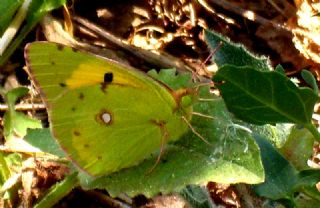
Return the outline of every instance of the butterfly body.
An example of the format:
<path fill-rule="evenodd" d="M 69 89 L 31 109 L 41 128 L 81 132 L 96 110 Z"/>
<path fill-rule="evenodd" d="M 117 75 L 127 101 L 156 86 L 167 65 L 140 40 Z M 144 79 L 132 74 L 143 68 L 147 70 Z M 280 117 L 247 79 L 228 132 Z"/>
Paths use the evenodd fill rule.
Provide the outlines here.
<path fill-rule="evenodd" d="M 51 131 L 58 142 L 77 166 L 91 175 L 96 176 L 105 175 L 136 164 L 160 148 L 163 143 L 177 140 L 187 131 L 188 127 L 183 117 L 187 120 L 191 120 L 192 104 L 184 105 L 182 99 L 194 95 L 187 90 L 174 91 L 144 74 L 111 61 L 53 43 L 38 42 L 27 45 L 25 52 L 29 74 L 34 84 L 38 87 L 47 106 Z"/>

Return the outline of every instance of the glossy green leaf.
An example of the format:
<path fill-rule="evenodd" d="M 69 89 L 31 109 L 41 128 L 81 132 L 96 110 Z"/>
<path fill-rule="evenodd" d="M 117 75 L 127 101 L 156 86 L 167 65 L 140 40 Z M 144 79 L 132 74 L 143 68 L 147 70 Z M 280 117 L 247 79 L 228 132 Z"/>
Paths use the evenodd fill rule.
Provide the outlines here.
<path fill-rule="evenodd" d="M 310 71 L 306 70 L 302 70 L 301 73 L 301 75 L 302 77 L 311 88 L 314 89 L 314 93 L 317 94 L 318 94 L 319 89 L 318 88 L 317 82 L 314 76 Z"/>
<path fill-rule="evenodd" d="M 293 196 L 293 190 L 298 180 L 298 173 L 290 163 L 280 154 L 278 152 L 265 138 L 259 135 L 255 135 L 254 137 L 260 148 L 263 165 L 265 170 L 266 178 L 264 183 L 254 186 L 255 192 L 260 196 L 275 200 L 285 199 L 291 201 Z"/>
<path fill-rule="evenodd" d="M 44 129 L 28 129 L 27 134 L 23 139 L 31 145 L 39 149 L 44 152 L 48 153 L 61 157 L 66 157 L 65 153 L 58 144 L 56 140 L 53 137 L 49 129 L 48 128 Z"/>
<path fill-rule="evenodd" d="M 252 124 L 283 123 L 310 124 L 314 106 L 318 98 L 318 97 L 310 88 L 299 88 L 286 77 L 282 74 L 277 72 L 265 72 L 259 71 L 251 67 L 240 67 L 229 65 L 225 65 L 219 69 L 213 80 L 215 81 L 227 106 L 229 111 L 233 113 L 239 118 L 247 122 L 254 123 Z"/>
<path fill-rule="evenodd" d="M 297 193 L 301 192 L 311 197 L 316 200 L 320 200 L 320 192 L 316 188 L 316 184 L 320 179 L 320 170 L 305 170 L 298 172 L 267 140 L 267 139 L 259 135 L 254 136 L 259 146 L 261 151 L 261 155 L 266 176 L 266 179 L 264 183 L 258 185 L 254 185 L 254 189 L 257 194 L 264 197 L 274 200 L 276 200 L 289 207 L 295 206 L 295 201 L 294 197 Z"/>
<path fill-rule="evenodd" d="M 270 71 L 271 68 L 266 57 L 259 57 L 254 55 L 244 48 L 242 45 L 231 42 L 230 40 L 214 32 L 206 30 L 205 33 L 205 39 L 213 51 L 214 49 L 214 53 L 212 57 L 213 61 L 217 64 L 219 68 L 226 64 L 238 66 L 250 66 L 258 70 L 263 71 Z"/>

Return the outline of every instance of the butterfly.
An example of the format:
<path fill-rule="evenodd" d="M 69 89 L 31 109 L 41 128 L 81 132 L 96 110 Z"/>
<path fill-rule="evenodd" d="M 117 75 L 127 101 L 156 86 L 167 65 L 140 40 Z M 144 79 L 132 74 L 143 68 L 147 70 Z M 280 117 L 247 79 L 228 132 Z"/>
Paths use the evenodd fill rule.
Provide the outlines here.
<path fill-rule="evenodd" d="M 157 150 L 162 149 L 166 143 L 175 141 L 188 131 L 193 109 L 192 106 L 197 96 L 196 90 L 191 88 L 172 89 L 166 85 L 137 70 L 111 60 L 56 43 L 42 42 L 35 42 L 27 45 L 25 49 L 26 70 L 36 88 L 40 91 L 41 96 L 47 107 L 50 128 L 52 133 L 62 148 L 78 168 L 93 176 L 99 176 L 106 175 L 137 164 Z"/>

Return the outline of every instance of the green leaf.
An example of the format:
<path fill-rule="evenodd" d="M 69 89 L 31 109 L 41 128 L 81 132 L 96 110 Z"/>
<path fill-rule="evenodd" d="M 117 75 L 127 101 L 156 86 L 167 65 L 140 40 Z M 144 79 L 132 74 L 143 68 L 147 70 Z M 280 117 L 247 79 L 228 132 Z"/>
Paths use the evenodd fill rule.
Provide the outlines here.
<path fill-rule="evenodd" d="M 41 128 L 41 122 L 38 120 L 32 118 L 20 112 L 15 111 L 15 110 L 14 106 L 17 100 L 22 96 L 26 95 L 29 89 L 22 87 L 19 88 L 16 88 L 6 93 L 5 98 L 7 102 L 8 106 L 8 110 L 4 115 L 3 121 L 4 125 L 4 134 L 6 141 L 8 141 L 17 136 L 22 138 L 25 135 L 28 128 Z"/>
<path fill-rule="evenodd" d="M 284 157 L 292 163 L 294 167 L 298 170 L 310 169 L 310 168 L 307 164 L 308 159 L 309 159 L 312 154 L 313 150 L 314 138 L 313 136 L 307 129 L 295 126 L 292 130 L 286 142 L 285 143 L 279 150 L 284 156 Z"/>
<path fill-rule="evenodd" d="M 217 64 L 219 68 L 226 64 L 234 65 L 239 66 L 250 66 L 258 70 L 263 71 L 270 71 L 271 68 L 266 57 L 258 57 L 254 55 L 245 49 L 242 45 L 231 42 L 230 40 L 214 32 L 206 30 L 205 33 L 205 38 L 210 47 L 214 50 L 217 48 L 213 55 L 213 61 Z"/>
<path fill-rule="evenodd" d="M 259 183 L 265 180 L 258 147 L 249 133 L 234 122 L 227 111 L 222 99 L 213 97 L 209 93 L 208 87 L 203 87 L 200 93 L 200 98 L 214 98 L 209 102 L 198 102 L 194 107 L 194 111 L 213 117 L 212 119 L 194 115 L 191 124 L 195 131 L 204 137 L 211 145 L 204 142 L 190 130 L 187 134 L 182 137 L 178 142 L 168 145 L 161 157 L 161 160 L 149 174 L 149 172 L 156 162 L 157 154 L 134 167 L 122 170 L 113 174 L 95 179 L 90 178 L 84 174 L 80 174 L 80 179 L 83 187 L 90 189 L 94 188 L 107 189 L 109 193 L 113 196 L 123 193 L 133 196 L 139 194 L 143 194 L 147 196 L 151 196 L 160 192 L 167 193 L 179 191 L 189 184 L 201 184 L 211 181 L 226 183 L 237 183 L 242 182 L 252 184 Z"/>
<path fill-rule="evenodd" d="M 21 154 L 16 153 L 6 154 L 2 152 L 0 152 L 0 198 L 5 200 L 6 201 L 13 201 L 16 197 L 17 190 L 18 188 L 16 185 L 16 181 L 12 179 L 12 177 L 15 173 L 23 171 L 22 170 L 22 158 Z"/>
<path fill-rule="evenodd" d="M 314 106 L 318 98 L 318 97 L 310 88 L 299 88 L 286 77 L 282 74 L 277 72 L 265 72 L 259 71 L 251 67 L 240 67 L 229 65 L 225 65 L 219 69 L 213 80 L 218 83 L 217 85 L 226 104 L 230 112 L 234 113 L 239 118 L 247 122 L 260 125 L 271 123 L 283 123 L 310 124 Z"/>
<path fill-rule="evenodd" d="M 320 180 L 320 171 L 316 169 L 313 169 L 309 170 L 304 170 L 300 172 L 299 172 L 298 176 L 298 180 L 296 184 L 295 185 L 295 189 L 301 189 L 301 187 L 310 186 L 311 186 L 315 187 L 316 185 Z M 320 192 L 319 195 L 320 197 Z"/>
<path fill-rule="evenodd" d="M 188 186 L 180 192 L 180 195 L 184 197 L 184 198 L 190 205 L 190 207 L 195 208 L 215 208 L 217 207 L 213 202 L 209 193 L 206 188 L 199 186 L 191 185 L 189 186 Z"/>
<path fill-rule="evenodd" d="M 266 178 L 264 183 L 258 185 L 254 185 L 254 189 L 256 193 L 260 196 L 275 200 L 285 199 L 291 201 L 293 196 L 293 190 L 298 180 L 298 173 L 290 163 L 280 154 L 277 151 L 265 138 L 259 135 L 255 135 L 254 137 L 260 148 L 263 165 L 265 170 Z"/>
<path fill-rule="evenodd" d="M 305 80 L 308 85 L 314 89 L 314 93 L 317 94 L 318 94 L 319 89 L 318 88 L 317 82 L 314 76 L 310 71 L 306 70 L 302 70 L 301 75 L 304 80 Z"/>
<path fill-rule="evenodd" d="M 32 0 L 32 1 L 28 9 L 26 18 L 25 23 L 20 29 L 17 34 L 13 41 L 11 42 L 9 46 L 5 51 L 0 58 L 0 66 L 2 66 L 8 59 L 16 49 L 21 43 L 25 37 L 42 18 L 46 13 L 65 4 L 67 0 L 45 0 L 47 1 L 39 0 Z"/>
<path fill-rule="evenodd" d="M 0 20 L 0 36 L 2 35 L 5 30 L 8 26 L 12 18 L 16 11 L 22 3 L 22 0 L 4 0 L 6 1 L 1 1 L 0 8 L 0 15 L 1 13 Z"/>
<path fill-rule="evenodd" d="M 285 69 L 281 66 L 283 65 L 278 64 L 275 69 L 275 71 L 280 73 L 284 75 L 285 75 Z"/>
<path fill-rule="evenodd" d="M 27 134 L 24 138 L 24 140 L 34 147 L 38 148 L 42 151 L 45 152 L 61 157 L 66 157 L 65 153 L 60 147 L 56 140 L 53 138 L 51 133 L 49 129 L 47 128 L 43 129 L 28 129 Z"/>
<path fill-rule="evenodd" d="M 320 192 L 316 188 L 316 184 L 320 179 L 320 170 L 305 170 L 298 172 L 265 138 L 259 135 L 255 135 L 254 137 L 259 146 L 261 151 L 261 155 L 266 176 L 266 179 L 264 183 L 258 185 L 254 185 L 254 189 L 256 193 L 260 196 L 279 201 L 288 207 L 293 207 L 295 203 L 294 196 L 296 193 L 301 192 L 315 199 L 320 201 Z"/>
<path fill-rule="evenodd" d="M 299 191 L 318 201 L 320 205 L 320 193 L 316 186 L 316 185 L 320 180 L 320 171 L 317 169 L 310 169 L 312 170 L 307 170 L 301 171 L 298 175 L 298 180 L 295 186 L 295 190 Z"/>
<path fill-rule="evenodd" d="M 9 165 L 6 160 L 6 157 L 4 153 L 0 152 L 0 188 L 6 180 L 9 179 L 9 178 L 11 174 L 9 167 Z"/>

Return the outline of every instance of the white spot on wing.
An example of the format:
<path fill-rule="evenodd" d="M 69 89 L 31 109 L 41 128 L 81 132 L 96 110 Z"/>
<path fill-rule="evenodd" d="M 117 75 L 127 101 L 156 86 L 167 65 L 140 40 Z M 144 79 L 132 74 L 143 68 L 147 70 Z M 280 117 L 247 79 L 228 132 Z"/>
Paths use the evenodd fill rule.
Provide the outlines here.
<path fill-rule="evenodd" d="M 106 112 L 104 112 L 101 116 L 102 121 L 107 124 L 109 124 L 111 121 L 111 114 L 110 114 Z"/>

